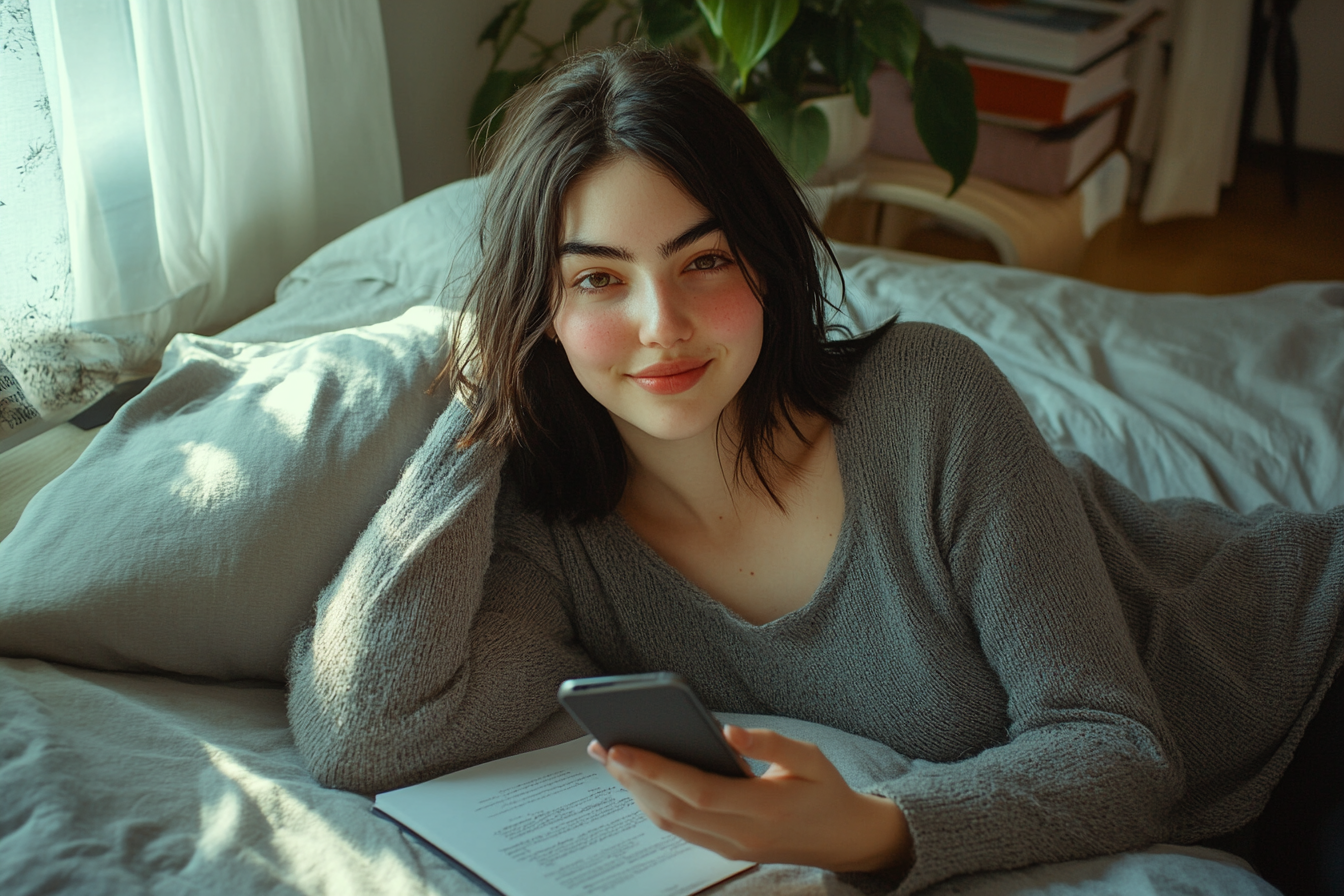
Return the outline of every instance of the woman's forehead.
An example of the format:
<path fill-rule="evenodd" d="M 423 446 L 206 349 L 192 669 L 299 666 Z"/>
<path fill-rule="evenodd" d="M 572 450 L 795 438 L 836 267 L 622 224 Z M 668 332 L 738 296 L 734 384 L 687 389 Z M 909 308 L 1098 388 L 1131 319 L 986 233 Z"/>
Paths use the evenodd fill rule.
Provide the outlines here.
<path fill-rule="evenodd" d="M 613 238 L 624 242 L 644 240 L 661 243 L 710 217 L 710 213 L 695 199 L 678 179 L 656 164 L 636 156 L 624 155 L 603 162 L 589 169 L 573 181 L 564 198 L 559 238 L 562 244 L 573 241 L 609 243 Z"/>

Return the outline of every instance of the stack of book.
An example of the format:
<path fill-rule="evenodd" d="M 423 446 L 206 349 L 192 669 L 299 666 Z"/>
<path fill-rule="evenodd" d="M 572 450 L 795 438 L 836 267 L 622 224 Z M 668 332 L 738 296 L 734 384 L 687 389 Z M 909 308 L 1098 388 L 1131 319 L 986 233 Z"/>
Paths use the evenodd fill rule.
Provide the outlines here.
<path fill-rule="evenodd" d="M 925 0 L 923 26 L 936 44 L 961 48 L 973 78 L 980 121 L 978 148 L 971 173 L 1029 191 L 1052 195 L 1066 193 L 1115 148 L 1123 145 L 1134 96 L 1128 76 L 1136 39 L 1133 33 L 1154 14 L 1155 0 Z M 907 85 L 893 69 L 878 69 L 871 84 L 875 114 L 871 147 L 879 153 L 920 160 L 928 159 L 915 131 Z"/>

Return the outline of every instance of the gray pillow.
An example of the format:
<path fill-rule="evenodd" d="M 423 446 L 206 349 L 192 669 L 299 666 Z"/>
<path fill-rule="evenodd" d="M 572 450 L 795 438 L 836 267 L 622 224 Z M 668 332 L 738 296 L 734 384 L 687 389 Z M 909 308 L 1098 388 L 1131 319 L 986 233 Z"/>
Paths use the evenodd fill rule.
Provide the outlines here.
<path fill-rule="evenodd" d="M 448 399 L 424 394 L 442 360 L 445 311 L 416 306 L 393 320 L 284 343 L 243 344 L 189 335 L 173 339 L 156 380 L 107 424 L 73 466 L 37 494 L 0 548 L 0 655 L 37 658 L 109 670 L 153 670 L 214 677 L 283 680 L 289 641 L 385 496 Z"/>

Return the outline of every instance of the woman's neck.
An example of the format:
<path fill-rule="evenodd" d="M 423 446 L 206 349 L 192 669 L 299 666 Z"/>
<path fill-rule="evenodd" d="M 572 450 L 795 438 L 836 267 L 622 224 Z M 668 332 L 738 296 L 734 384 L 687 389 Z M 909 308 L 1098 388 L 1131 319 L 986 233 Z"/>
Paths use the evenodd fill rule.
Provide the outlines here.
<path fill-rule="evenodd" d="M 671 441 L 657 439 L 618 422 L 628 458 L 629 473 L 619 508 L 626 516 L 656 514 L 677 519 L 684 523 L 697 523 L 712 527 L 714 522 L 734 514 L 743 487 L 734 477 L 735 451 L 722 425 L 688 439 Z"/>
<path fill-rule="evenodd" d="M 693 440 L 681 443 L 649 443 L 635 435 L 626 442 L 631 472 L 618 509 L 630 528 L 689 582 L 751 624 L 762 625 L 804 606 L 820 587 L 839 540 L 845 512 L 843 486 L 833 432 L 824 417 L 810 417 L 799 421 L 804 440 L 789 427 L 776 436 L 786 468 L 776 467 L 770 484 L 788 510 L 782 510 L 761 487 L 752 488 L 732 477 L 736 451 L 730 440 Z"/>
<path fill-rule="evenodd" d="M 619 508 L 626 517 L 656 515 L 669 522 L 712 530 L 738 525 L 743 518 L 762 511 L 780 512 L 768 494 L 756 481 L 744 481 L 736 475 L 737 449 L 735 421 L 728 420 L 728 411 L 720 425 L 685 440 L 669 441 L 654 438 L 641 431 L 617 421 L 627 453 L 630 472 Z M 794 469 L 805 472 L 809 450 L 825 429 L 825 419 L 805 420 L 800 428 L 809 439 L 805 443 L 786 425 L 777 435 L 776 446 L 784 463 L 773 462 L 771 484 L 776 493 L 786 497 Z M 749 467 L 745 475 L 754 476 Z"/>

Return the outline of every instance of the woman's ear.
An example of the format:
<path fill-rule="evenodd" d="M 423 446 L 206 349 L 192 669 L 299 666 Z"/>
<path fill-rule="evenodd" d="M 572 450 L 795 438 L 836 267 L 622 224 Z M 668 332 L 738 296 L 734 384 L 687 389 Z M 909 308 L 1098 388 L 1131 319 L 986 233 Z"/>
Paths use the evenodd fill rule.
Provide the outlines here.
<path fill-rule="evenodd" d="M 548 325 L 545 331 L 545 336 L 553 342 L 559 343 L 558 335 L 553 324 L 552 325 Z"/>

